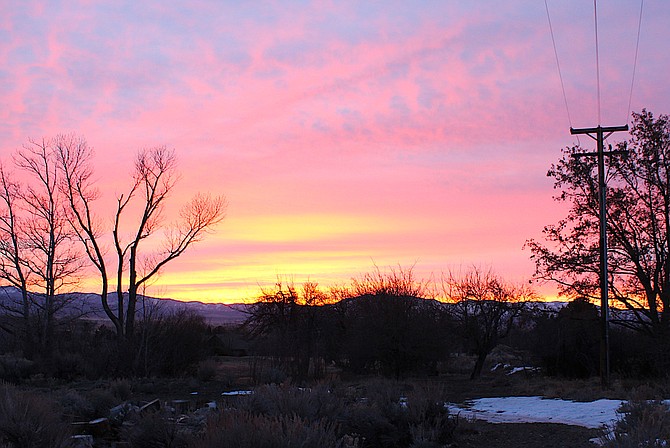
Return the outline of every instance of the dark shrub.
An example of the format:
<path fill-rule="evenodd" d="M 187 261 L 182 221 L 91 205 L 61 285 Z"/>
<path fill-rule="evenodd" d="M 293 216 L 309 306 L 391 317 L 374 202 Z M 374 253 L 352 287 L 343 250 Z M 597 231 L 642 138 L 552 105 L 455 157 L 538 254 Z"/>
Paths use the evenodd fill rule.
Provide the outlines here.
<path fill-rule="evenodd" d="M 457 426 L 457 422 L 454 418 L 450 417 L 448 410 L 445 406 L 445 401 L 440 398 L 444 396 L 441 390 L 434 390 L 422 387 L 412 391 L 407 394 L 407 415 L 413 440 L 412 447 L 416 447 L 420 446 L 425 447 L 433 446 L 438 447 L 446 446 L 453 441 L 455 431 Z"/>
<path fill-rule="evenodd" d="M 361 442 L 361 447 L 368 448 L 393 448 L 408 447 L 412 440 L 409 426 L 403 415 L 403 410 L 398 406 L 391 406 L 380 403 L 369 404 L 365 403 L 356 403 L 347 409 L 344 415 L 344 428 L 347 433 L 359 435 Z"/>
<path fill-rule="evenodd" d="M 88 398 L 76 390 L 72 389 L 63 392 L 61 396 L 59 397 L 58 402 L 63 413 L 77 420 L 82 419 L 92 419 L 101 415 L 96 413 L 95 407 Z"/>
<path fill-rule="evenodd" d="M 414 444 L 418 446 L 443 446 L 452 442 L 457 421 L 450 417 L 444 403 L 442 391 L 431 390 L 423 387 L 414 387 L 389 381 L 373 381 L 358 391 L 356 399 L 344 411 L 342 422 L 342 431 L 347 434 L 357 434 L 359 438 L 361 448 L 408 447 Z"/>
<path fill-rule="evenodd" d="M 341 414 L 343 405 L 341 399 L 331 392 L 324 386 L 318 386 L 312 389 L 303 389 L 291 386 L 268 385 L 256 389 L 252 395 L 240 399 L 236 407 L 256 414 L 261 414 L 269 416 L 294 415 L 310 422 L 321 420 L 336 420 L 337 416 Z"/>
<path fill-rule="evenodd" d="M 215 419 L 210 421 L 205 436 L 193 444 L 193 448 L 293 448 L 297 447 L 306 448 L 337 448 L 345 446 L 338 437 L 333 424 L 324 421 L 310 422 L 297 416 L 283 415 L 276 416 L 260 415 L 246 411 L 233 410 L 223 412 Z"/>
<path fill-rule="evenodd" d="M 52 448 L 65 447 L 69 440 L 68 425 L 60 420 L 60 413 L 51 401 L 42 396 L 18 391 L 8 385 L 0 385 L 0 446 L 27 448 L 39 448 L 48 447 Z"/>
<path fill-rule="evenodd" d="M 670 412 L 667 405 L 660 401 L 639 401 L 624 403 L 619 410 L 621 416 L 611 429 L 610 433 L 604 435 L 601 439 L 603 446 L 621 448 L 654 447 L 665 447 L 670 439 Z"/>
<path fill-rule="evenodd" d="M 131 398 L 132 393 L 132 389 L 131 385 L 129 381 L 124 379 L 112 381 L 109 386 L 109 391 L 117 400 L 121 401 L 125 401 Z"/>
<path fill-rule="evenodd" d="M 52 353 L 48 360 L 45 360 L 45 372 L 56 378 L 70 381 L 83 375 L 85 371 L 86 362 L 82 354 L 73 352 L 65 352 L 57 351 Z"/>
<path fill-rule="evenodd" d="M 118 405 L 120 400 L 107 388 L 96 388 L 87 393 L 87 397 L 93 406 L 97 416 L 103 416 L 107 415 L 110 409 L 115 406 Z"/>
<path fill-rule="evenodd" d="M 272 385 L 259 388 L 253 393 L 228 402 L 222 416 L 210 423 L 202 447 L 219 446 L 304 446 L 291 444 L 300 437 L 322 444 L 327 448 L 332 446 L 351 447 L 389 447 L 406 448 L 412 446 L 444 446 L 452 442 L 457 420 L 450 417 L 444 403 L 442 391 L 404 384 L 381 379 L 367 382 L 358 386 L 320 386 L 310 389 Z M 277 445 L 272 445 L 272 440 L 277 440 Z M 236 420 L 240 426 L 232 425 Z M 313 446 L 310 441 L 306 446 Z"/>
<path fill-rule="evenodd" d="M 135 425 L 123 429 L 122 439 L 130 443 L 132 447 L 161 448 L 185 448 L 189 446 L 187 439 L 184 435 L 179 432 L 179 428 L 176 421 L 167 418 L 159 413 L 153 413 L 145 416 Z"/>
<path fill-rule="evenodd" d="M 148 375 L 167 375 L 172 376 L 187 373 L 195 373 L 198 365 L 205 355 L 204 340 L 207 329 L 204 317 L 194 312 L 184 309 L 171 313 L 156 315 L 140 324 L 139 335 L 139 345 L 137 349 L 136 372 Z"/>
<path fill-rule="evenodd" d="M 0 379 L 12 382 L 17 382 L 29 377 L 35 370 L 35 363 L 32 361 L 21 357 L 10 355 L 0 355 Z"/>
<path fill-rule="evenodd" d="M 434 371 L 438 362 L 446 358 L 448 341 L 437 303 L 420 297 L 406 296 L 380 293 L 364 295 L 350 299 L 345 303 L 339 304 L 342 314 L 342 335 L 340 349 L 344 367 L 355 373 L 378 373 L 397 379 L 406 375 L 410 372 L 420 372 Z"/>
<path fill-rule="evenodd" d="M 539 319 L 536 326 L 535 351 L 542 359 L 544 367 L 549 375 L 556 375 L 574 378 L 585 378 L 597 374 L 599 365 L 599 333 L 600 329 L 598 308 L 586 299 L 575 299 L 561 309 L 556 318 L 543 317 Z"/>

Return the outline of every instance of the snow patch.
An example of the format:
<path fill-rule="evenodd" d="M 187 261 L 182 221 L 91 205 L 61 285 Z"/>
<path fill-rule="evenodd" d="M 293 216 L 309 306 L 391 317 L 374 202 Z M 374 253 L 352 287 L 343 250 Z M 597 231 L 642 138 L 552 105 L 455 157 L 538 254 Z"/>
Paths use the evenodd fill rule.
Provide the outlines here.
<path fill-rule="evenodd" d="M 450 413 L 458 414 L 462 417 L 477 419 L 493 423 L 554 423 L 581 426 L 588 428 L 599 428 L 612 424 L 617 418 L 617 410 L 621 405 L 623 401 L 604 399 L 591 402 L 579 402 L 557 399 L 546 399 L 542 397 L 533 396 L 531 397 L 517 397 L 483 398 L 467 402 L 461 405 L 447 404 Z"/>
<path fill-rule="evenodd" d="M 521 366 L 523 367 L 516 367 L 512 368 L 508 373 L 507 371 L 507 375 L 512 375 L 519 372 L 524 372 L 535 373 L 539 372 L 539 368 L 535 367 Z"/>
<path fill-rule="evenodd" d="M 237 390 L 239 391 L 234 391 L 224 392 L 220 395 L 223 396 L 237 396 L 250 395 L 254 393 L 252 390 Z"/>
<path fill-rule="evenodd" d="M 508 375 L 512 375 L 516 373 L 521 372 L 536 373 L 540 371 L 539 367 L 521 366 L 517 367 L 513 367 L 508 364 L 498 363 L 491 368 L 491 372 L 496 372 L 500 371 L 504 372 Z"/>

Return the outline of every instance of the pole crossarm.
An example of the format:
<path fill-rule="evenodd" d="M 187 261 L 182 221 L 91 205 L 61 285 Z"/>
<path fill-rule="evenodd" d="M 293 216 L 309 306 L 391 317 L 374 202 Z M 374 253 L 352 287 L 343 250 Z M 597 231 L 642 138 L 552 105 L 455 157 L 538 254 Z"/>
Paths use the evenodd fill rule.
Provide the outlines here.
<path fill-rule="evenodd" d="M 583 134 L 602 133 L 608 132 L 610 133 L 624 131 L 628 131 L 629 129 L 628 125 L 624 125 L 622 126 L 616 126 L 604 127 L 600 126 L 593 128 L 570 128 L 571 135 Z M 590 137 L 594 138 L 593 136 Z"/>
<path fill-rule="evenodd" d="M 603 152 L 603 156 L 605 156 L 626 155 L 630 152 L 626 150 L 614 150 L 610 151 L 605 151 Z M 578 152 L 580 153 L 575 153 L 571 154 L 571 156 L 576 158 L 580 157 L 593 156 L 598 156 L 598 152 Z"/>

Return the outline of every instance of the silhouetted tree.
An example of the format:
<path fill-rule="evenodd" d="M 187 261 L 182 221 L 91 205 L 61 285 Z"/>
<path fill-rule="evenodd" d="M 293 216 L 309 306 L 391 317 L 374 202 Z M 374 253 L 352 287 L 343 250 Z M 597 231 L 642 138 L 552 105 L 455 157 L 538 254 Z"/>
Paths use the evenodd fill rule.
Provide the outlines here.
<path fill-rule="evenodd" d="M 477 356 L 474 368 L 471 374 L 471 380 L 480 376 L 486 359 L 490 352 L 498 345 L 499 341 L 509 334 L 526 305 L 528 301 L 536 297 L 533 291 L 524 285 L 514 285 L 506 282 L 490 270 L 486 271 L 474 266 L 471 270 L 460 276 L 452 272 L 443 278 L 443 288 L 448 304 L 444 309 L 448 313 L 467 342 L 473 354 Z"/>
<path fill-rule="evenodd" d="M 67 303 L 67 296 L 59 295 L 62 290 L 66 291 L 77 282 L 77 275 L 83 266 L 82 255 L 74 243 L 76 239 L 65 213 L 65 199 L 59 187 L 62 181 L 53 141 L 39 141 L 31 141 L 15 153 L 13 160 L 22 182 L 13 181 L 4 167 L 0 167 L 0 198 L 3 208 L 0 218 L 0 277 L 21 291 L 21 302 L 18 307 L 10 310 L 22 316 L 28 352 L 32 351 L 31 344 L 36 336 L 44 356 L 49 356 L 57 313 Z"/>
<path fill-rule="evenodd" d="M 327 295 L 318 289 L 318 284 L 311 282 L 305 282 L 300 290 L 291 283 L 286 283 L 278 280 L 274 290 L 263 290 L 259 300 L 248 308 L 248 315 L 243 326 L 256 340 L 262 340 L 266 347 L 265 352 L 275 359 L 278 366 L 297 379 L 307 379 L 311 365 L 317 366 L 322 360 L 323 354 L 321 349 L 323 316 L 328 311 L 322 306 L 328 302 Z M 317 377 L 320 372 L 316 368 Z"/>
<path fill-rule="evenodd" d="M 354 279 L 346 300 L 341 304 L 344 332 L 342 354 L 348 368 L 357 372 L 368 371 L 379 372 L 399 378 L 410 371 L 429 368 L 434 370 L 437 362 L 443 359 L 446 353 L 446 339 L 442 337 L 444 327 L 440 323 L 437 302 L 428 298 L 432 294 L 428 282 L 416 280 L 412 269 L 397 268 L 385 273 L 376 267 L 373 272 Z"/>
<path fill-rule="evenodd" d="M 127 193 L 118 196 L 112 231 L 112 244 L 116 257 L 116 310 L 111 308 L 107 298 L 110 286 L 110 277 L 101 241 L 104 231 L 91 206 L 99 195 L 93 183 L 91 161 L 93 154 L 85 140 L 71 136 L 58 138 L 56 147 L 58 152 L 60 165 L 66 181 L 63 187 L 68 199 L 70 220 L 90 260 L 99 272 L 101 280 L 101 300 L 106 315 L 114 325 L 120 340 L 131 340 L 134 334 L 138 292 L 152 280 L 166 264 L 183 254 L 192 244 L 198 242 L 225 217 L 226 202 L 223 196 L 211 196 L 207 194 L 197 194 L 181 209 L 179 221 L 171 225 L 162 223 L 162 213 L 166 202 L 176 185 L 178 179 L 176 154 L 162 146 L 140 151 L 135 161 L 132 184 Z M 159 235 L 163 242 L 161 250 L 145 253 L 143 249 L 148 240 Z M 136 216 L 127 217 L 131 209 L 140 211 Z M 132 229 L 127 240 L 123 235 L 127 229 Z"/>
<path fill-rule="evenodd" d="M 538 319 L 535 331 L 535 351 L 542 359 L 548 375 L 558 375 L 570 377 L 584 378 L 597 374 L 599 365 L 599 313 L 597 307 L 584 298 L 577 298 L 566 305 L 553 317 L 546 317 Z"/>
<path fill-rule="evenodd" d="M 386 272 L 383 271 L 376 265 L 373 270 L 358 277 L 352 279 L 352 285 L 347 294 L 351 297 L 370 295 L 383 296 L 408 297 L 433 298 L 434 294 L 430 287 L 431 285 L 429 281 L 417 279 L 414 273 L 413 267 L 407 268 L 400 266 L 396 268 L 391 268 Z"/>
<path fill-rule="evenodd" d="M 634 322 L 622 319 L 618 322 L 666 339 L 670 318 L 670 118 L 664 114 L 657 118 L 644 109 L 640 114 L 634 113 L 630 141 L 618 143 L 616 149 L 628 151 L 628 156 L 608 157 L 607 180 L 608 227 L 610 295 L 637 318 Z M 565 149 L 563 158 L 548 171 L 548 176 L 554 178 L 554 188 L 560 192 L 554 199 L 571 206 L 567 216 L 556 224 L 543 228 L 547 245 L 530 239 L 527 243 L 536 265 L 536 275 L 538 279 L 557 282 L 568 296 L 596 297 L 599 291 L 599 215 L 597 174 L 595 157 L 572 157 L 573 152 L 580 152 L 580 147 Z"/>
<path fill-rule="evenodd" d="M 446 355 L 446 338 L 442 337 L 444 328 L 440 321 L 441 316 L 437 302 L 427 299 L 428 283 L 416 281 L 411 270 L 401 269 L 385 273 L 378 269 L 353 280 L 350 288 L 332 288 L 328 294 L 318 290 L 315 283 L 307 282 L 300 291 L 292 285 L 278 282 L 274 291 L 264 291 L 258 302 L 250 307 L 245 327 L 253 336 L 265 342 L 265 353 L 273 355 L 283 369 L 299 380 L 305 378 L 311 366 L 317 367 L 327 361 L 334 361 L 355 372 L 374 372 L 399 377 L 410 371 L 429 369 L 435 371 L 437 362 Z M 313 374 L 321 373 L 317 368 Z"/>
<path fill-rule="evenodd" d="M 10 298 L 4 308 L 10 312 L 21 316 L 22 329 L 18 330 L 5 327 L 5 331 L 14 334 L 18 331 L 23 341 L 24 352 L 29 356 L 33 350 L 33 338 L 31 308 L 28 286 L 28 271 L 23 261 L 26 248 L 23 239 L 19 214 L 19 209 L 17 204 L 20 200 L 20 186 L 10 178 L 4 166 L 0 164 L 0 180 L 2 189 L 0 197 L 4 209 L 0 215 L 0 267 L 0 274 L 2 279 L 19 290 L 21 294 L 20 303 L 12 304 Z"/>

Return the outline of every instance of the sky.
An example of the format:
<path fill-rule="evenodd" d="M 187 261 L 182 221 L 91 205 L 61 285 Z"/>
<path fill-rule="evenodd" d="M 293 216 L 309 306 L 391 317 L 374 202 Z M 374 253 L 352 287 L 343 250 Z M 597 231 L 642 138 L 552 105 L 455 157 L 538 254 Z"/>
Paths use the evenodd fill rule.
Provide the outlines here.
<path fill-rule="evenodd" d="M 215 232 L 165 268 L 147 294 L 184 300 L 237 302 L 253 298 L 280 278 L 316 282 L 325 287 L 345 284 L 375 267 L 413 267 L 416 277 L 427 278 L 474 265 L 490 268 L 511 282 L 526 282 L 535 270 L 524 241 L 542 238 L 542 227 L 560 220 L 567 209 L 553 200 L 554 190 L 546 170 L 561 157 L 561 149 L 579 143 L 592 148 L 590 138 L 570 136 L 569 128 L 626 125 L 631 110 L 670 113 L 670 51 L 670 1 L 647 0 L 644 4 L 638 51 L 635 59 L 641 3 L 633 0 L 600 2 L 597 6 L 599 71 L 596 64 L 594 2 L 579 0 L 515 0 L 378 2 L 280 1 L 29 1 L 0 0 L 0 158 L 6 160 L 30 139 L 50 138 L 62 132 L 82 135 L 95 150 L 95 170 L 102 196 L 97 206 L 102 221 L 111 223 L 115 198 L 129 188 L 134 157 L 140 149 L 163 145 L 176 151 L 182 177 L 165 211 L 166 222 L 176 217 L 180 206 L 199 191 L 227 196 L 227 215 Z M 538 291 L 550 299 L 557 293 L 553 285 L 538 285 Z M 553 30 L 565 95 L 562 90 L 546 7 Z M 610 142 L 626 138 L 623 132 L 610 137 Z M 94 278 L 81 287 L 95 290 Z"/>

